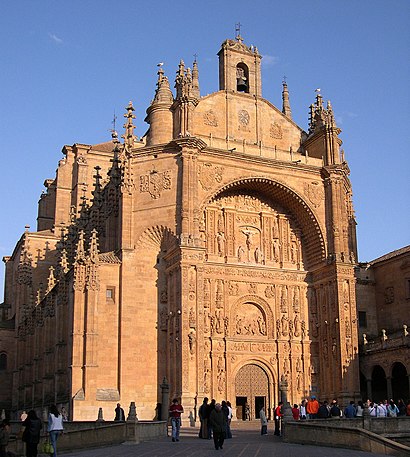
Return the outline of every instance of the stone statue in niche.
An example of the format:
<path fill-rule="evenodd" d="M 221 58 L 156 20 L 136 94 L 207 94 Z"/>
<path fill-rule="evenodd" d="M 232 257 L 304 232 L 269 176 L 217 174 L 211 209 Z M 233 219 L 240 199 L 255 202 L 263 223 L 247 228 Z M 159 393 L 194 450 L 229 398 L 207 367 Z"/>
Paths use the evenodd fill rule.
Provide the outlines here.
<path fill-rule="evenodd" d="M 296 313 L 300 311 L 299 302 L 299 291 L 297 287 L 295 287 L 293 293 L 293 309 L 295 312 Z"/>
<path fill-rule="evenodd" d="M 196 344 L 196 337 L 195 332 L 191 331 L 188 335 L 189 345 L 189 349 L 192 356 L 195 352 Z"/>
<path fill-rule="evenodd" d="M 242 245 L 240 245 L 238 249 L 238 253 L 237 254 L 239 263 L 240 262 L 244 262 L 245 251 Z"/>
<path fill-rule="evenodd" d="M 254 255 L 255 262 L 258 263 L 256 264 L 262 263 L 262 253 L 258 246 L 255 250 Z"/>
<path fill-rule="evenodd" d="M 294 319 L 294 335 L 295 337 L 299 337 L 301 333 L 301 326 L 300 322 L 299 317 L 297 314 Z"/>
<path fill-rule="evenodd" d="M 225 389 L 225 376 L 224 372 L 220 372 L 217 377 L 218 381 L 218 391 L 221 393 L 223 393 Z"/>
<path fill-rule="evenodd" d="M 279 339 L 281 335 L 281 323 L 280 319 L 277 319 L 276 323 L 276 327 L 277 337 Z"/>
<path fill-rule="evenodd" d="M 292 242 L 291 245 L 291 263 L 295 264 L 297 261 L 297 249 L 296 242 Z"/>
<path fill-rule="evenodd" d="M 302 370 L 301 364 L 301 360 L 299 357 L 296 361 L 296 370 L 297 372 L 301 372 Z"/>
<path fill-rule="evenodd" d="M 279 239 L 275 239 L 277 238 L 273 239 L 273 254 L 274 260 L 275 262 L 279 262 L 280 256 L 280 244 Z"/>
<path fill-rule="evenodd" d="M 195 315 L 193 307 L 190 308 L 189 317 L 189 325 L 191 328 L 195 327 Z"/>
<path fill-rule="evenodd" d="M 225 365 L 224 360 L 222 356 L 219 356 L 217 365 L 218 373 L 220 373 L 224 371 L 225 369 Z"/>
<path fill-rule="evenodd" d="M 218 334 L 222 334 L 224 329 L 222 314 L 221 310 L 220 312 L 216 311 L 215 316 L 215 320 L 216 324 L 215 325 L 215 329 Z"/>
<path fill-rule="evenodd" d="M 301 324 L 301 328 L 302 338 L 304 339 L 306 335 L 306 325 L 305 321 L 302 321 Z"/>
<path fill-rule="evenodd" d="M 282 334 L 283 336 L 287 336 L 289 332 L 288 331 L 288 321 L 285 315 L 283 315 L 281 319 Z"/>
<path fill-rule="evenodd" d="M 225 252 L 225 236 L 223 232 L 218 232 L 217 236 L 216 234 L 217 242 L 218 254 L 219 256 L 223 256 Z"/>
<path fill-rule="evenodd" d="M 280 302 L 280 308 L 282 313 L 286 313 L 287 311 L 287 290 L 286 286 L 283 286 L 282 288 Z"/>
<path fill-rule="evenodd" d="M 225 336 L 229 336 L 229 319 L 226 315 L 223 320 L 224 320 L 224 326 Z"/>

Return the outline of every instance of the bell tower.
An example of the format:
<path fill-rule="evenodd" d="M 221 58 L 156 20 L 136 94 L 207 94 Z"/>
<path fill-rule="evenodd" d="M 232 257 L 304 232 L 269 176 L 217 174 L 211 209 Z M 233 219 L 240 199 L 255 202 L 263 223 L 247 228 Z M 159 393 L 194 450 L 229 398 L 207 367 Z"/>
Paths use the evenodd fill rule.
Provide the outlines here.
<path fill-rule="evenodd" d="M 218 53 L 219 59 L 219 89 L 228 91 L 245 93 L 259 97 L 262 97 L 261 84 L 261 58 L 256 47 L 252 46 L 249 47 L 243 43 L 242 37 L 238 34 L 234 40 L 228 39 L 222 43 L 221 49 Z"/>

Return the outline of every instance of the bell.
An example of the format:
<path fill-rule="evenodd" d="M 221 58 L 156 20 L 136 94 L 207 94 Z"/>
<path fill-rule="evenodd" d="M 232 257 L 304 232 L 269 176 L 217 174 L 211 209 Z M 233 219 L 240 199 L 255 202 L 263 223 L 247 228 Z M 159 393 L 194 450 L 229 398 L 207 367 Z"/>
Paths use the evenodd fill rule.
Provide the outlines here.
<path fill-rule="evenodd" d="M 237 91 L 242 92 L 247 92 L 248 87 L 247 84 L 246 79 L 242 77 L 238 77 L 240 78 L 237 78 Z"/>

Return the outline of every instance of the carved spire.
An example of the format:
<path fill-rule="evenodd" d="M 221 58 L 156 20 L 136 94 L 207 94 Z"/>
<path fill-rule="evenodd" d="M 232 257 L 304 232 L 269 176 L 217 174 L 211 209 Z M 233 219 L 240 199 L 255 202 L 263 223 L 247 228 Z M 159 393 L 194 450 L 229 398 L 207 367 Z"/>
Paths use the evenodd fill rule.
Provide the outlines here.
<path fill-rule="evenodd" d="M 200 97 L 199 78 L 199 72 L 196 57 L 195 55 L 195 59 L 193 63 L 192 76 L 192 94 L 195 98 L 199 99 Z"/>
<path fill-rule="evenodd" d="M 154 99 L 150 105 L 154 105 L 159 103 L 163 104 L 164 102 L 170 106 L 174 102 L 172 91 L 171 91 L 168 79 L 165 75 L 161 65 L 158 71 L 158 75 L 157 88 L 155 94 Z"/>
<path fill-rule="evenodd" d="M 332 107 L 332 106 L 329 100 L 325 109 L 320 91 L 320 89 L 316 89 L 316 99 L 315 104 L 310 105 L 310 116 L 309 133 L 313 133 L 322 127 L 337 128 Z"/>
<path fill-rule="evenodd" d="M 176 96 L 179 99 L 182 95 L 183 81 L 184 83 L 185 66 L 184 62 L 181 58 L 175 80 Z"/>
<path fill-rule="evenodd" d="M 49 268 L 49 273 L 47 287 L 46 293 L 48 293 L 52 290 L 56 283 L 56 279 L 54 275 L 54 268 L 55 267 L 51 266 Z"/>
<path fill-rule="evenodd" d="M 77 245 L 75 258 L 75 262 L 83 262 L 85 261 L 85 257 L 84 238 L 84 231 L 80 229 Z"/>
<path fill-rule="evenodd" d="M 132 149 L 133 148 L 136 141 L 136 137 L 134 133 L 135 126 L 133 125 L 133 121 L 136 117 L 133 113 L 135 110 L 132 102 L 131 100 L 126 108 L 127 112 L 123 115 L 127 120 L 125 124 L 122 126 L 125 128 L 125 132 L 123 136 L 121 137 L 125 140 L 124 142 L 128 149 Z"/>
<path fill-rule="evenodd" d="M 284 77 L 283 84 L 282 98 L 283 102 L 282 111 L 285 115 L 291 119 L 292 119 L 291 106 L 290 108 L 289 96 L 288 87 L 286 81 Z"/>
<path fill-rule="evenodd" d="M 98 243 L 97 230 L 93 229 L 91 233 L 90 245 L 89 252 L 89 257 L 91 262 L 94 263 L 98 263 L 99 258 L 98 255 L 99 254 L 98 247 Z"/>

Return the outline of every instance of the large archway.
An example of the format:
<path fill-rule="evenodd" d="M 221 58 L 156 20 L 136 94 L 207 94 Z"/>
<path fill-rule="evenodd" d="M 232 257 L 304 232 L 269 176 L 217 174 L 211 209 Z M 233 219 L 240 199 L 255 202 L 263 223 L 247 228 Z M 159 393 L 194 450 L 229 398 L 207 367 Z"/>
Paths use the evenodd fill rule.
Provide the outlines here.
<path fill-rule="evenodd" d="M 409 397 L 409 389 L 408 374 L 405 366 L 401 362 L 397 362 L 393 365 L 392 372 L 392 392 L 393 398 L 396 402 L 399 399 L 403 399 L 406 401 Z"/>
<path fill-rule="evenodd" d="M 387 384 L 386 375 L 384 369 L 378 365 L 373 368 L 372 377 L 372 393 L 373 397 L 372 400 L 378 402 L 387 399 Z"/>
<path fill-rule="evenodd" d="M 244 365 L 238 372 L 235 378 L 235 382 L 236 418 L 239 420 L 250 420 L 259 418 L 259 412 L 263 406 L 269 412 L 271 406 L 269 377 L 264 369 L 258 365 L 251 362 L 250 364 Z M 247 410 L 249 407 L 249 418 L 247 415 Z"/>

